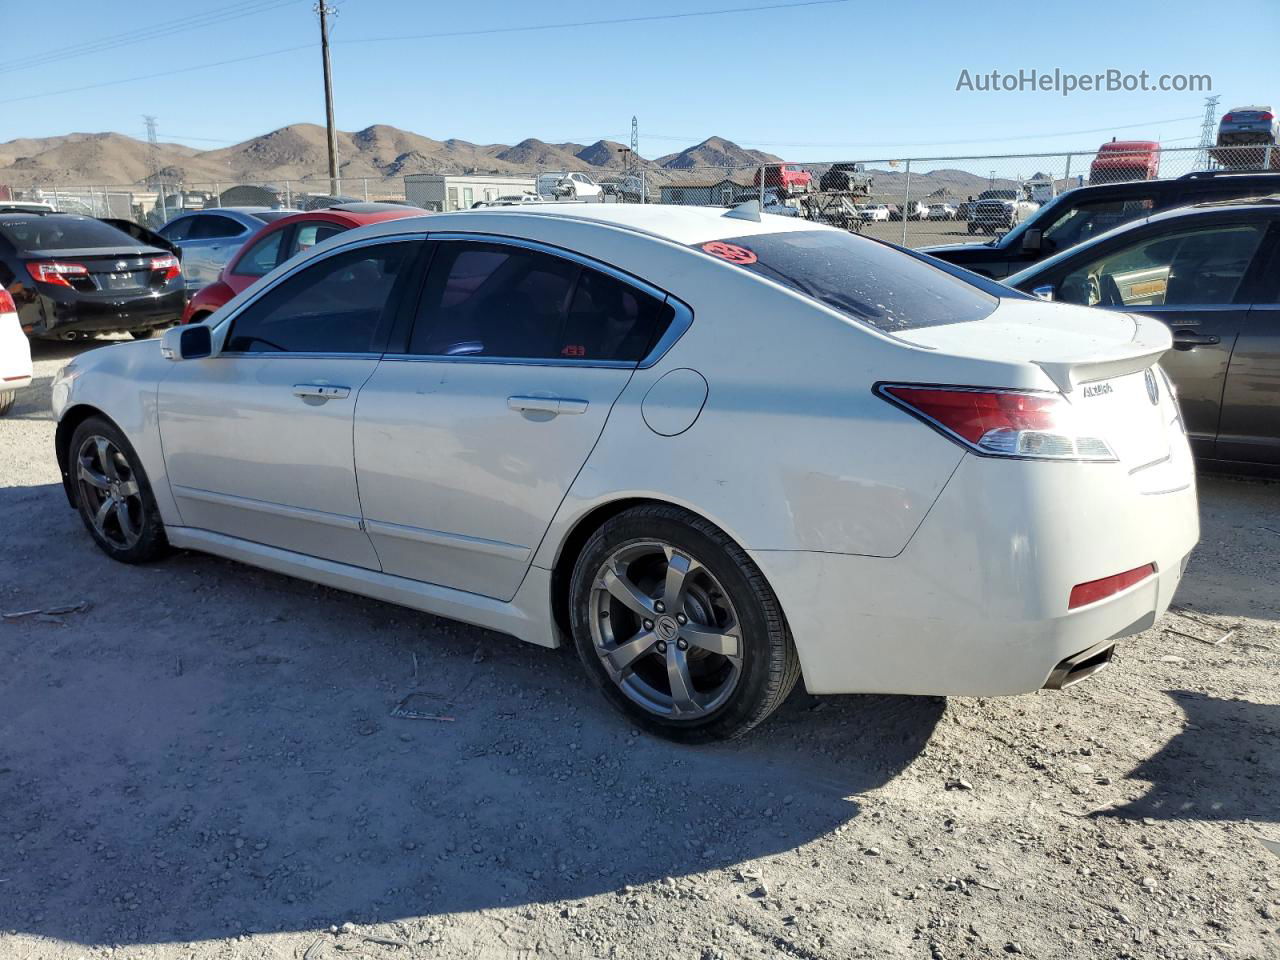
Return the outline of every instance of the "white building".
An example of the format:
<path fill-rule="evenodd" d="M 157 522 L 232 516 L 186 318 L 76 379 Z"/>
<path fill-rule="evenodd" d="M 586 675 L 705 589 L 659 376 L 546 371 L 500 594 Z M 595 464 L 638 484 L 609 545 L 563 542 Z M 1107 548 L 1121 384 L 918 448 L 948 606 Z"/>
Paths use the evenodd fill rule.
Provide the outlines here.
<path fill-rule="evenodd" d="M 516 176 L 445 174 L 414 174 L 404 176 L 406 201 L 425 210 L 440 212 L 470 209 L 476 202 L 495 200 L 501 196 L 535 193 L 535 178 Z"/>

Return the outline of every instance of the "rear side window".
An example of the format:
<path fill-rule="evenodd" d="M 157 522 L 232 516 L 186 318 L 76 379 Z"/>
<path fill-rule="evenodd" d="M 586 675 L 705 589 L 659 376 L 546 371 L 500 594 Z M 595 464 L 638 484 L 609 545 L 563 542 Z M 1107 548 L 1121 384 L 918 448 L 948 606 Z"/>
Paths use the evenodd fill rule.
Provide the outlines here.
<path fill-rule="evenodd" d="M 287 230 L 277 229 L 258 240 L 239 260 L 234 270 L 235 275 L 255 277 L 263 277 L 279 264 L 282 240 Z"/>
<path fill-rule="evenodd" d="M 20 219 L 5 219 L 0 214 L 0 232 L 16 249 L 28 251 L 86 249 L 136 248 L 140 243 L 121 231 L 96 219 L 87 217 L 47 215 Z"/>
<path fill-rule="evenodd" d="M 1000 299 L 972 283 L 889 246 L 841 231 L 827 230 L 766 234 L 698 244 L 694 248 L 784 285 L 850 317 L 889 333 L 924 327 L 981 320 L 994 311 Z"/>
<path fill-rule="evenodd" d="M 227 217 L 215 215 L 201 215 L 193 218 L 193 223 L 187 238 L 192 240 L 225 238 L 237 236 L 244 232 L 246 228 L 235 220 Z"/>
<path fill-rule="evenodd" d="M 415 355 L 495 357 L 518 359 L 639 362 L 669 323 L 672 310 L 666 303 L 614 277 L 551 254 L 506 244 L 442 240 L 430 268 L 409 348 Z"/>
<path fill-rule="evenodd" d="M 160 228 L 157 232 L 162 236 L 171 241 L 179 241 L 187 239 L 194 219 L 193 217 L 183 217 L 171 221 Z"/>
<path fill-rule="evenodd" d="M 339 233 L 344 232 L 345 228 L 337 224 L 322 222 L 300 223 L 296 228 L 289 255 L 291 257 L 298 253 L 306 251 L 323 241 Z"/>

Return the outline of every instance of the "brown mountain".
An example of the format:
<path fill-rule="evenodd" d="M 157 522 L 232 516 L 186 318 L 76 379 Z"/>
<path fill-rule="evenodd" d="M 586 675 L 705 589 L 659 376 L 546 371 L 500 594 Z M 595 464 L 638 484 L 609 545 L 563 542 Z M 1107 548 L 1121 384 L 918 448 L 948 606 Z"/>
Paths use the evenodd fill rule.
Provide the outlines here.
<path fill-rule="evenodd" d="M 674 154 L 669 154 L 659 158 L 654 162 L 665 169 L 680 170 L 698 167 L 745 167 L 757 165 L 763 162 L 779 162 L 782 158 L 765 152 L 745 149 L 730 141 L 717 136 L 713 136 L 694 146 Z"/>
<path fill-rule="evenodd" d="M 159 166 L 167 179 L 199 184 L 324 178 L 327 171 L 327 147 L 324 127 L 307 123 L 290 125 L 234 145 L 206 151 L 166 142 L 155 146 L 118 133 L 73 134 L 0 143 L 0 183 L 20 187 L 66 185 L 124 186 L 143 183 Z M 337 143 L 341 177 L 384 179 L 425 172 L 510 174 L 562 169 L 616 174 L 625 168 L 623 144 L 603 139 L 592 144 L 550 143 L 532 137 L 515 144 L 477 144 L 455 138 L 442 141 L 380 123 L 355 132 L 338 132 Z M 641 158 L 639 162 L 661 179 L 665 169 L 687 171 L 705 165 L 749 166 L 775 156 L 742 148 L 724 138 L 713 137 L 692 148 L 652 161 Z"/>

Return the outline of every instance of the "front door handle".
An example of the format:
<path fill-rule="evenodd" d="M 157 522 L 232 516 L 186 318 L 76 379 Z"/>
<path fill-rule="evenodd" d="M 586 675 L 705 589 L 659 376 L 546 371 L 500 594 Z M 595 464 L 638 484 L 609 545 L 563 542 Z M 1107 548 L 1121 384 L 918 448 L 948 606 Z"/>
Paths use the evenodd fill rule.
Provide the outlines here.
<path fill-rule="evenodd" d="M 508 408 L 514 411 L 522 413 L 547 413 L 552 415 L 571 414 L 583 414 L 588 408 L 588 400 L 548 397 L 512 396 L 507 399 Z"/>
<path fill-rule="evenodd" d="M 317 398 L 322 400 L 339 399 L 348 397 L 350 393 L 350 387 L 327 384 L 313 383 L 294 384 L 293 394 L 298 397 L 306 399 L 311 398 Z"/>
<path fill-rule="evenodd" d="M 1220 344 L 1221 338 L 1216 335 L 1197 333 L 1191 330 L 1181 329 L 1173 331 L 1173 341 L 1175 349 L 1186 351 L 1194 349 L 1196 346 Z"/>

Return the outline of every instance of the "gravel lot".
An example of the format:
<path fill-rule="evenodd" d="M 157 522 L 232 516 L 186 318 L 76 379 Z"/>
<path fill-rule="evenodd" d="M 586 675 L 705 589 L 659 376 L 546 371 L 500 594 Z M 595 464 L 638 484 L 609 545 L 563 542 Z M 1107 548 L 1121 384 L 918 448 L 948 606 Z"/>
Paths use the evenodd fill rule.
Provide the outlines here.
<path fill-rule="evenodd" d="M 0 426 L 0 612 L 87 605 L 83 610 L 0 620 L 0 958 L 502 958 L 566 957 L 783 958 L 1280 958 L 1280 862 L 1259 841 L 1280 836 L 1280 484 L 1202 477 L 1203 539 L 1178 600 L 1200 617 L 1172 616 L 1125 646 L 1113 670 L 1069 691 L 998 700 L 797 695 L 745 742 L 687 749 L 637 735 L 593 693 L 569 650 L 546 652 L 491 633 L 193 554 L 139 569 L 113 564 L 98 552 L 63 498 L 52 456 L 48 380 L 77 347 L 38 347 L 37 382 Z M 439 719 L 397 719 L 391 710 L 413 692 L 412 709 Z"/>

